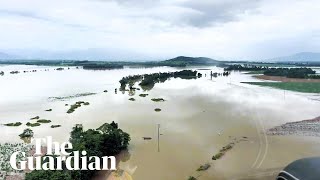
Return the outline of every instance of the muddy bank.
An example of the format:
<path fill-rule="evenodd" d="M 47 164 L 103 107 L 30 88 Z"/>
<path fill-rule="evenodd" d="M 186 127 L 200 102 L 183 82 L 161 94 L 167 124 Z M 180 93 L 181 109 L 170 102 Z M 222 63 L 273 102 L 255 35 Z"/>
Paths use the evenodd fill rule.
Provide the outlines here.
<path fill-rule="evenodd" d="M 313 136 L 320 137 L 320 115 L 319 117 L 312 119 L 294 122 L 285 123 L 285 124 L 269 129 L 267 132 L 268 135 L 292 135 L 309 136 Z"/>
<path fill-rule="evenodd" d="M 306 79 L 294 78 L 290 78 L 278 76 L 273 76 L 259 75 L 255 75 L 257 76 L 252 76 L 258 79 L 265 80 L 277 81 L 282 82 L 320 82 L 320 79 Z"/>

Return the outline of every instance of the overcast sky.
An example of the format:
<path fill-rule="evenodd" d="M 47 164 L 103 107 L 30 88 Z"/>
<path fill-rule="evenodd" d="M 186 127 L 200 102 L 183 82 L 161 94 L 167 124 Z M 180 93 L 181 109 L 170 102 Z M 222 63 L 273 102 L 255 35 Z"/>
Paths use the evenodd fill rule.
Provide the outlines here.
<path fill-rule="evenodd" d="M 299 52 L 309 51 L 318 52 L 320 47 L 320 0 L 314 0 L 0 0 L 0 52 L 42 53 L 49 52 L 89 51 L 93 53 L 107 52 L 112 57 L 129 56 L 135 58 L 163 58 L 181 55 L 233 58 L 268 58 L 278 56 L 288 55 Z"/>

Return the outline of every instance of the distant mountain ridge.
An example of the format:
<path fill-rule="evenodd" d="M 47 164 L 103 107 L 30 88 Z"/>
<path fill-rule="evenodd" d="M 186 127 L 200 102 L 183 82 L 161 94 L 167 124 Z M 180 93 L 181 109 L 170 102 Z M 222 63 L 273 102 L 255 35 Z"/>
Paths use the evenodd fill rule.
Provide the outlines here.
<path fill-rule="evenodd" d="M 179 56 L 172 59 L 169 59 L 161 62 L 170 63 L 175 63 L 179 64 L 180 63 L 184 63 L 188 65 L 196 65 L 215 64 L 219 64 L 220 62 L 220 61 L 205 57 L 191 57 L 183 56 Z"/>
<path fill-rule="evenodd" d="M 270 59 L 268 59 L 268 61 L 283 62 L 316 62 L 314 61 L 320 62 L 320 53 L 310 52 L 300 52 L 302 53 L 298 53 L 288 56 L 278 57 Z"/>
<path fill-rule="evenodd" d="M 15 59 L 16 57 L 6 53 L 0 52 L 0 59 Z"/>

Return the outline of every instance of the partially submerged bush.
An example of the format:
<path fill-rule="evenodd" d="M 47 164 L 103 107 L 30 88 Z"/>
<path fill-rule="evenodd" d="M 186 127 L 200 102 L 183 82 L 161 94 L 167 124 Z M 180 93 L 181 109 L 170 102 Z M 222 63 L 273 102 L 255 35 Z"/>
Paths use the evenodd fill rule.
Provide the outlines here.
<path fill-rule="evenodd" d="M 138 96 L 143 97 L 145 97 L 149 95 L 147 94 L 141 94 Z"/>
<path fill-rule="evenodd" d="M 212 157 L 212 160 L 217 160 L 221 158 L 225 153 L 224 152 L 220 152 L 218 153 Z"/>
<path fill-rule="evenodd" d="M 26 125 L 30 127 L 34 127 L 42 125 L 41 124 L 37 122 L 38 123 L 32 123 L 28 122 Z"/>
<path fill-rule="evenodd" d="M 22 134 L 19 135 L 21 139 L 22 138 L 29 138 L 33 137 L 34 134 L 32 130 L 28 128 L 29 129 L 25 129 Z"/>
<path fill-rule="evenodd" d="M 131 98 L 128 100 L 132 101 L 135 101 L 135 98 Z"/>
<path fill-rule="evenodd" d="M 18 122 L 14 123 L 10 123 L 4 124 L 5 126 L 14 127 L 22 125 L 22 123 L 21 122 Z"/>
<path fill-rule="evenodd" d="M 198 171 L 204 171 L 210 168 L 212 166 L 208 163 L 205 164 L 200 166 L 197 170 Z"/>
<path fill-rule="evenodd" d="M 52 121 L 50 120 L 45 119 L 41 119 L 36 122 L 41 123 L 50 123 Z"/>
<path fill-rule="evenodd" d="M 89 105 L 90 103 L 89 102 L 79 101 L 75 103 L 76 104 L 71 105 L 67 112 L 69 114 L 74 112 L 77 108 L 81 107 L 81 105 Z"/>
<path fill-rule="evenodd" d="M 166 101 L 162 98 L 152 98 L 151 100 L 155 102 L 163 102 Z"/>
<path fill-rule="evenodd" d="M 61 125 L 51 125 L 51 128 L 56 128 L 61 127 Z"/>
<path fill-rule="evenodd" d="M 39 118 L 41 117 L 37 116 L 32 118 L 29 120 L 34 120 L 41 119 Z"/>
<path fill-rule="evenodd" d="M 157 112 L 160 112 L 162 110 L 159 108 L 153 109 Z"/>
<path fill-rule="evenodd" d="M 51 112 L 52 110 L 52 109 L 48 109 L 44 111 Z"/>

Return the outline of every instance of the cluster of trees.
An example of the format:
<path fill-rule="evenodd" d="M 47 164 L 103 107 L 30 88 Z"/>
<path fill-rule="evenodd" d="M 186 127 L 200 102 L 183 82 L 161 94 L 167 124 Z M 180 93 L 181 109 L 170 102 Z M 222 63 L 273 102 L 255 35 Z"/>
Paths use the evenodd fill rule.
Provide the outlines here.
<path fill-rule="evenodd" d="M 184 70 L 180 71 L 172 72 L 156 73 L 130 76 L 124 77 L 119 81 L 120 83 L 120 88 L 121 90 L 125 90 L 125 89 L 128 84 L 130 89 L 131 89 L 135 83 L 140 82 L 139 85 L 140 85 L 142 89 L 147 90 L 152 89 L 156 83 L 164 82 L 170 78 L 174 78 L 189 79 L 200 77 L 202 76 L 202 74 L 197 72 L 198 71 L 187 70 Z"/>
<path fill-rule="evenodd" d="M 264 75 L 273 76 L 281 76 L 291 78 L 307 78 L 312 77 L 309 75 L 315 75 L 316 72 L 314 71 L 310 68 L 269 68 L 269 69 L 264 71 Z"/>
<path fill-rule="evenodd" d="M 71 133 L 70 141 L 74 147 L 71 151 L 86 151 L 88 157 L 93 156 L 103 157 L 104 156 L 114 156 L 118 154 L 123 150 L 127 149 L 129 144 L 130 138 L 129 134 L 119 129 L 117 123 L 112 122 L 111 124 L 106 123 L 101 126 L 97 129 L 90 129 L 85 131 L 82 125 L 76 125 L 73 129 Z M 97 171 L 84 170 L 80 170 L 68 171 L 64 166 L 63 171 L 54 171 L 36 170 L 26 174 L 25 180 L 32 180 L 47 179 L 60 180 L 87 179 L 91 179 L 97 175 Z M 79 164 L 81 169 L 82 164 L 81 159 Z M 86 163 L 90 164 L 90 161 Z M 73 156 L 73 154 L 70 155 Z"/>
<path fill-rule="evenodd" d="M 242 65 L 240 64 L 236 64 L 234 65 L 230 65 L 227 67 L 223 69 L 226 71 L 230 71 L 234 70 L 241 71 L 261 71 L 266 70 L 269 68 L 266 66 L 262 66 L 250 65 L 246 64 Z"/>

